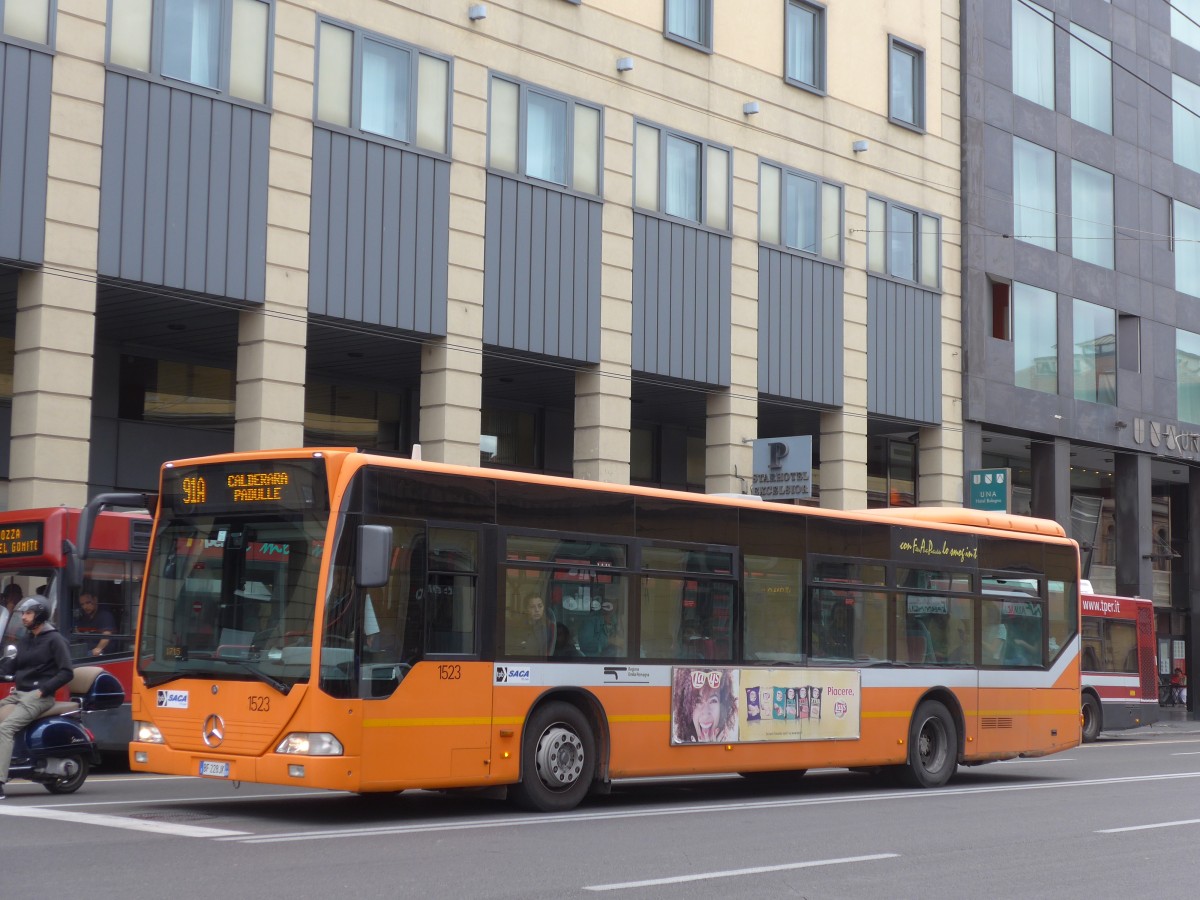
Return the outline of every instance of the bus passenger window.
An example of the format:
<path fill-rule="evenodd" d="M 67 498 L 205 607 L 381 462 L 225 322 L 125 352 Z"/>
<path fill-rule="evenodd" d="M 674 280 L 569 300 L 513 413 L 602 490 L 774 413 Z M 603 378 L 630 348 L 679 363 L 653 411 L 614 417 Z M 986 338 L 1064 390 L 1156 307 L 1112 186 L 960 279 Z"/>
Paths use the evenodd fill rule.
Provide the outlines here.
<path fill-rule="evenodd" d="M 746 662 L 798 662 L 802 660 L 802 564 L 800 560 L 775 557 L 746 556 L 743 573 L 744 616 L 744 653 Z"/>

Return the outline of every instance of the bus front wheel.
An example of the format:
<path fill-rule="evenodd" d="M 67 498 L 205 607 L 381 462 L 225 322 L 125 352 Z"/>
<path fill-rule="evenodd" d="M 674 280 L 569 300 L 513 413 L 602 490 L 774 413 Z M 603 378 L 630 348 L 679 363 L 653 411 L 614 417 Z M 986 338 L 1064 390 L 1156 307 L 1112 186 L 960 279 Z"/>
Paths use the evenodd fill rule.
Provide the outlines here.
<path fill-rule="evenodd" d="M 952 716 L 943 704 L 934 700 L 926 700 L 919 705 L 910 725 L 908 760 L 901 773 L 903 781 L 913 786 L 929 788 L 943 786 L 950 778 L 957 768 L 957 730 Z"/>
<path fill-rule="evenodd" d="M 1094 742 L 1098 737 L 1102 721 L 1100 705 L 1092 694 L 1083 694 L 1081 705 L 1082 739 L 1085 743 Z"/>
<path fill-rule="evenodd" d="M 510 795 L 518 806 L 532 811 L 553 812 L 567 811 L 577 806 L 587 794 L 594 776 L 596 764 L 595 740 L 587 717 L 575 706 L 562 702 L 552 702 L 538 708 L 528 721 L 523 740 L 521 780 L 510 789 Z"/>

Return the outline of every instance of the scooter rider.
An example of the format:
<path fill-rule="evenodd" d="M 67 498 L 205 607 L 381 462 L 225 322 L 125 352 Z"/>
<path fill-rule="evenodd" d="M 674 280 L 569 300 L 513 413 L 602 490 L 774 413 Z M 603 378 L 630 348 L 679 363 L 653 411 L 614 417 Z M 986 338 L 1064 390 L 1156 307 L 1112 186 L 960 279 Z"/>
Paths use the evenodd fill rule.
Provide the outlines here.
<path fill-rule="evenodd" d="M 0 675 L 13 678 L 16 687 L 9 696 L 0 701 L 0 800 L 4 800 L 4 784 L 7 780 L 14 742 L 14 736 L 28 724 L 53 706 L 57 690 L 71 681 L 74 673 L 70 660 L 70 645 L 48 620 L 50 611 L 42 597 L 30 597 L 18 604 L 16 609 L 27 632 L 17 643 L 16 657 L 0 659 Z"/>

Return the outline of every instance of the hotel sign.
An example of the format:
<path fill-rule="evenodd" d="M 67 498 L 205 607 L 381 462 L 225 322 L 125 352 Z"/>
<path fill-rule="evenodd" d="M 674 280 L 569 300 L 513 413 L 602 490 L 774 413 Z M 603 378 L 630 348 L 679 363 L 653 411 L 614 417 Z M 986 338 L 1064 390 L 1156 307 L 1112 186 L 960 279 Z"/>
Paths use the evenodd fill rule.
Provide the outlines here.
<path fill-rule="evenodd" d="M 1133 421 L 1132 438 L 1134 443 L 1140 447 L 1148 447 L 1161 453 L 1180 456 L 1200 454 L 1200 430 L 1184 431 L 1175 423 L 1166 423 L 1135 417 Z"/>

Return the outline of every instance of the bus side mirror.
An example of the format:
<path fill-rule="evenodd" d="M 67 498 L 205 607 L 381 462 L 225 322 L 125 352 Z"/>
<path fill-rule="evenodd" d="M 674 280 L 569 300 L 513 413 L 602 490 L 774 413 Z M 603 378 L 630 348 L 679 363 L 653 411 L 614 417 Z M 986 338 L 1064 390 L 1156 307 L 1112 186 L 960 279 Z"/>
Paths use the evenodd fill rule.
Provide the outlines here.
<path fill-rule="evenodd" d="M 360 525 L 358 529 L 358 550 L 355 577 L 357 585 L 361 588 L 381 587 L 386 585 L 389 579 L 392 550 L 392 530 L 389 526 L 379 525 Z"/>

